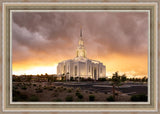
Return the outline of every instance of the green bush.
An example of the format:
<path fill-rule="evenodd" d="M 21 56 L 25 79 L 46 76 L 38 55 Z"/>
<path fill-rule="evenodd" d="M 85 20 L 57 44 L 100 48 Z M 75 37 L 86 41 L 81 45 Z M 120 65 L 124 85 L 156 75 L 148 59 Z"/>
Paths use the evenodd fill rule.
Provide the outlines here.
<path fill-rule="evenodd" d="M 68 89 L 68 93 L 71 93 L 73 91 L 70 89 Z"/>
<path fill-rule="evenodd" d="M 78 92 L 76 92 L 75 95 L 77 96 L 81 93 Z"/>
<path fill-rule="evenodd" d="M 147 96 L 143 94 L 138 94 L 140 95 L 132 95 L 131 97 L 131 101 L 147 101 L 148 100 Z"/>
<path fill-rule="evenodd" d="M 42 89 L 38 88 L 36 89 L 36 93 L 42 93 L 44 91 Z"/>
<path fill-rule="evenodd" d="M 43 89 L 47 89 L 46 85 L 45 87 L 44 85 Z"/>
<path fill-rule="evenodd" d="M 21 89 L 26 90 L 28 88 L 26 86 L 22 86 Z"/>
<path fill-rule="evenodd" d="M 13 101 L 26 101 L 28 98 L 28 96 L 19 92 L 20 91 L 14 90 L 13 91 L 12 95 L 13 93 Z"/>
<path fill-rule="evenodd" d="M 89 101 L 94 101 L 95 100 L 95 96 L 94 95 L 90 95 L 89 97 Z"/>
<path fill-rule="evenodd" d="M 33 95 L 32 95 L 29 100 L 32 101 L 39 101 L 39 98 L 37 96 Z"/>
<path fill-rule="evenodd" d="M 73 101 L 73 97 L 68 95 L 65 99 L 67 101 Z"/>
<path fill-rule="evenodd" d="M 54 93 L 53 95 L 54 97 L 58 97 L 59 94 L 58 93 Z"/>
<path fill-rule="evenodd" d="M 83 95 L 81 93 L 77 92 L 76 91 L 76 95 L 79 99 L 83 99 Z"/>
<path fill-rule="evenodd" d="M 83 95 L 81 94 L 79 94 L 78 97 L 79 99 L 83 99 Z"/>
<path fill-rule="evenodd" d="M 36 84 L 33 84 L 33 86 L 36 86 Z"/>
<path fill-rule="evenodd" d="M 70 77 L 70 81 L 74 81 L 74 78 L 72 77 Z"/>
<path fill-rule="evenodd" d="M 53 100 L 57 102 L 63 101 L 62 100 L 58 98 L 59 99 Z"/>
<path fill-rule="evenodd" d="M 53 89 L 53 87 L 48 87 L 48 90 L 52 91 Z"/>
<path fill-rule="evenodd" d="M 17 86 L 13 86 L 13 89 L 18 89 L 18 87 Z"/>
<path fill-rule="evenodd" d="M 106 78 L 98 78 L 98 81 L 106 81 Z"/>
<path fill-rule="evenodd" d="M 80 92 L 81 89 L 80 88 L 76 88 L 76 92 Z"/>
<path fill-rule="evenodd" d="M 26 96 L 28 95 L 22 94 L 21 95 L 22 100 L 27 100 L 28 97 Z"/>
<path fill-rule="evenodd" d="M 105 99 L 108 101 L 115 101 L 113 97 L 114 96 L 109 96 L 109 97 Z"/>

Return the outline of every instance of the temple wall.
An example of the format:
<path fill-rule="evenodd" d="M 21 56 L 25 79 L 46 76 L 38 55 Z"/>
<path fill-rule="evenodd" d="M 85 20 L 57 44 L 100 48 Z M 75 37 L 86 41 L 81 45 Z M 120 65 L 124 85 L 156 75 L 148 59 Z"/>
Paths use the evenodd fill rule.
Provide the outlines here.
<path fill-rule="evenodd" d="M 67 61 L 62 61 L 62 62 L 58 64 L 57 69 L 57 75 L 61 75 L 69 73 L 68 76 L 71 77 L 77 77 L 79 76 L 84 78 L 88 78 L 88 77 L 98 80 L 98 78 L 105 77 L 106 75 L 106 68 L 102 63 L 93 61 L 93 62 L 90 60 L 86 60 L 86 62 L 76 61 L 76 62 L 73 60 L 69 60 Z M 76 70 L 77 68 L 77 72 Z"/>

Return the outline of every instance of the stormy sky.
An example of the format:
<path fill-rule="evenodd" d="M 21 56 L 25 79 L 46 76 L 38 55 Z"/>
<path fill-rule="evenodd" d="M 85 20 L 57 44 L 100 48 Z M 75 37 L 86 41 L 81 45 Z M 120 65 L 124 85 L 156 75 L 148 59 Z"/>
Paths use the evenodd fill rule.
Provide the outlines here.
<path fill-rule="evenodd" d="M 83 30 L 83 37 L 85 45 L 87 52 L 87 58 L 98 60 L 102 62 L 106 65 L 106 72 L 113 72 L 117 71 L 126 73 L 131 72 L 135 75 L 147 75 L 148 34 L 148 14 L 145 12 L 14 12 L 12 16 L 12 46 L 13 72 L 15 73 L 20 71 L 25 73 L 26 69 L 31 69 L 40 66 L 47 67 L 51 67 L 55 65 L 62 60 L 71 59 L 76 56 L 76 49 L 78 45 L 78 41 L 80 37 L 80 26 Z"/>

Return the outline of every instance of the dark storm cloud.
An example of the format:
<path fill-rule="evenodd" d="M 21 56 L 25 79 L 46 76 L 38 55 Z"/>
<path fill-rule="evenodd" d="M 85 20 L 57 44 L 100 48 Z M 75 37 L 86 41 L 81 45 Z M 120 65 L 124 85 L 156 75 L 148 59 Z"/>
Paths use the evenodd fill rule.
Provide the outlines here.
<path fill-rule="evenodd" d="M 148 20 L 147 13 L 139 13 L 141 12 L 133 13 L 132 12 L 128 13 L 127 12 L 121 13 L 113 12 L 115 13 L 107 12 L 109 13 L 103 12 L 99 13 L 99 12 L 95 13 L 91 12 L 85 13 L 67 13 L 61 12 L 39 13 L 35 12 L 29 13 L 17 12 L 13 14 L 13 45 L 13 61 L 26 60 L 24 59 L 37 57 L 53 56 L 53 58 L 60 58 L 61 56 L 72 57 L 72 59 L 75 55 L 75 50 L 78 43 L 80 26 L 84 27 L 83 28 L 83 36 L 85 41 L 85 45 L 87 49 L 88 55 L 93 56 L 106 56 L 113 53 L 117 53 L 125 55 L 125 54 L 134 55 L 138 55 L 147 54 L 147 50 Z"/>

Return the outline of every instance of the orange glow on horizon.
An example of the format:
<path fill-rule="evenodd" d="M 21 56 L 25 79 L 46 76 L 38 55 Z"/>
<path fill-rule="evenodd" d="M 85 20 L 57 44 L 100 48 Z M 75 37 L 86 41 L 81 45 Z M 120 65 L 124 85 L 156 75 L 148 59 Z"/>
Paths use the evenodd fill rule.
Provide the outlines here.
<path fill-rule="evenodd" d="M 138 57 L 134 56 L 128 56 L 116 54 L 112 54 L 111 56 L 101 57 L 92 58 L 88 57 L 90 59 L 98 60 L 102 62 L 103 62 L 104 65 L 106 65 L 106 75 L 107 77 L 111 77 L 112 76 L 114 72 L 118 71 L 120 75 L 126 74 L 126 76 L 130 78 L 135 77 L 139 78 L 141 77 L 148 76 L 147 73 L 148 72 L 147 65 L 147 57 L 145 56 Z M 28 75 L 30 74 L 34 75 L 41 74 L 46 74 L 44 73 L 51 74 L 56 74 L 57 72 L 57 66 L 59 61 L 56 63 L 54 63 L 54 59 L 55 58 L 52 58 L 53 60 L 49 59 L 49 61 L 34 61 L 36 60 L 31 61 L 31 60 L 21 63 L 19 63 L 13 64 L 13 74 L 17 75 L 28 74 Z M 65 58 L 62 59 L 65 60 L 70 59 L 67 57 Z M 37 63 L 38 64 L 33 64 L 33 63 Z M 142 64 L 139 64 L 140 63 Z"/>
<path fill-rule="evenodd" d="M 41 66 L 29 67 L 24 69 L 22 68 L 18 69 L 20 68 L 15 68 L 15 70 L 13 70 L 13 74 L 16 75 L 22 75 L 23 74 L 30 75 L 45 74 L 45 73 L 50 74 L 56 74 L 57 72 L 57 65 L 56 64 L 53 66 Z"/>

